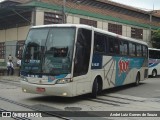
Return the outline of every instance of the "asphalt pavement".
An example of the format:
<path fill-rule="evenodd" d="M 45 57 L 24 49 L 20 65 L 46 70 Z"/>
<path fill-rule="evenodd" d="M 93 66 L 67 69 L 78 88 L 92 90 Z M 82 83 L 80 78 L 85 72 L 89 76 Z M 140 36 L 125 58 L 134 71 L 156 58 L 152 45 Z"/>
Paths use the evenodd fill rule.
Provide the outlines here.
<path fill-rule="evenodd" d="M 20 76 L 0 76 L 0 80 L 9 80 L 20 81 L 21 77 L 20 79 Z"/>

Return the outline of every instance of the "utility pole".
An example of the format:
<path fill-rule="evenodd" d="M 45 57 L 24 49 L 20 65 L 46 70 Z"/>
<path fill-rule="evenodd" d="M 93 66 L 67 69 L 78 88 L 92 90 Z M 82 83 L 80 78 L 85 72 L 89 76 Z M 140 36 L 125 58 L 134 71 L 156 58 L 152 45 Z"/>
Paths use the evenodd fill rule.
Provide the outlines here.
<path fill-rule="evenodd" d="M 65 25 L 66 21 L 66 0 L 63 0 L 62 15 L 62 23 L 64 23 Z"/>
<path fill-rule="evenodd" d="M 157 12 L 156 10 L 155 12 L 154 8 L 152 11 L 149 11 L 149 19 L 150 23 L 149 28 L 150 34 L 149 38 L 151 43 L 152 35 L 152 26 L 151 28 L 152 24 L 152 18 L 153 14 Z"/>
<path fill-rule="evenodd" d="M 151 11 L 150 11 L 149 15 L 150 19 L 149 17 L 150 21 L 149 29 L 150 33 L 150 38 L 149 36 L 150 40 L 151 42 L 151 39 L 152 35 L 151 37 L 152 31 L 151 25 L 152 21 L 152 16 L 153 12 Z"/>

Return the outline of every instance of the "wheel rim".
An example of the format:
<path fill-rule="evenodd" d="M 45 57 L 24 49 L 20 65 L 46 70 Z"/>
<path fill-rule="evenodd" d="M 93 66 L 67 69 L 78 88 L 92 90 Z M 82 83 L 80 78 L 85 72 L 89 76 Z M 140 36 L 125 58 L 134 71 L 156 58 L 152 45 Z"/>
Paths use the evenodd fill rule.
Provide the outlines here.
<path fill-rule="evenodd" d="M 154 70 L 152 74 L 153 77 L 157 76 L 156 75 L 156 71 Z"/>

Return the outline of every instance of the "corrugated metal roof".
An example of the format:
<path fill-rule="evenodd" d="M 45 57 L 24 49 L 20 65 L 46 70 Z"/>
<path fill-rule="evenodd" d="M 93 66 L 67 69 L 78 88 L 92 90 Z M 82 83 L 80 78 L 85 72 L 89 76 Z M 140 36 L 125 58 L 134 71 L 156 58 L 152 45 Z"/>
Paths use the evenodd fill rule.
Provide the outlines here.
<path fill-rule="evenodd" d="M 151 24 L 153 28 L 155 27 L 156 29 L 159 25 L 160 28 L 160 17 L 158 13 L 154 13 L 152 17 L 152 22 L 150 22 L 150 13 L 145 11 L 127 6 L 109 1 L 107 0 L 67 0 L 66 5 L 66 12 L 69 13 L 82 15 L 100 19 L 113 21 L 122 23 L 127 24 L 143 27 L 149 28 L 151 26 L 148 24 Z M 8 0 L 11 1 L 16 2 L 23 3 L 22 6 L 29 6 L 46 8 L 60 11 L 62 10 L 63 0 Z"/>
<path fill-rule="evenodd" d="M 134 11 L 130 9 L 126 9 L 128 8 L 127 6 L 124 10 L 124 5 L 117 6 L 120 4 L 114 3 L 109 1 L 104 2 L 104 0 L 84 0 L 79 0 L 78 4 L 76 0 L 67 0 L 66 5 L 66 6 L 69 10 L 66 12 L 70 12 L 71 10 L 72 9 L 84 11 L 89 12 L 92 14 L 105 15 L 103 16 L 114 17 L 115 19 L 115 21 L 119 22 L 120 19 L 125 21 L 126 20 L 139 23 L 145 24 L 149 24 L 157 26 L 160 26 L 160 17 L 155 18 L 153 17 L 152 16 L 152 23 L 151 23 L 149 18 L 149 14 L 148 12 L 137 9 L 134 8 Z M 112 6 L 110 6 L 110 9 L 104 9 L 101 7 L 97 7 L 98 5 L 94 6 L 93 6 L 90 4 L 96 1 L 100 1 L 102 3 L 102 1 L 105 7 L 108 3 L 110 5 L 112 3 Z M 63 4 L 63 0 L 41 0 L 42 2 L 50 4 L 54 4 L 60 6 L 64 5 Z M 123 8 L 123 13 L 121 10 L 121 14 L 118 8 Z M 101 5 L 103 4 L 98 3 Z M 116 6 L 116 7 L 114 6 L 115 4 Z M 153 22 L 155 20 L 157 21 Z M 113 18 L 112 20 L 114 21 Z M 102 16 L 101 18 L 103 18 Z"/>

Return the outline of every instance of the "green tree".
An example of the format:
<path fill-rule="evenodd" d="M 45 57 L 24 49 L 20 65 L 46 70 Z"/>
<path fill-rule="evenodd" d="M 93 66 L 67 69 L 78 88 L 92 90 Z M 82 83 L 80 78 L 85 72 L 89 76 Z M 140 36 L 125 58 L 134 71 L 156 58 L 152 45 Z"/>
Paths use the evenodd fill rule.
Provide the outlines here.
<path fill-rule="evenodd" d="M 156 48 L 160 49 L 160 29 L 159 29 L 155 31 L 154 31 L 152 35 L 151 40 L 153 47 Z"/>

